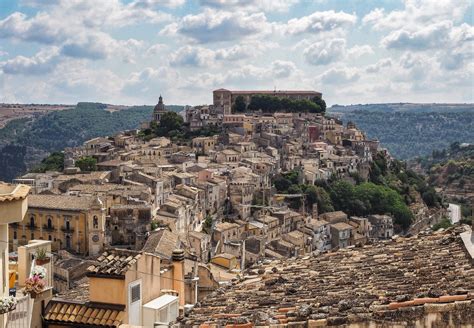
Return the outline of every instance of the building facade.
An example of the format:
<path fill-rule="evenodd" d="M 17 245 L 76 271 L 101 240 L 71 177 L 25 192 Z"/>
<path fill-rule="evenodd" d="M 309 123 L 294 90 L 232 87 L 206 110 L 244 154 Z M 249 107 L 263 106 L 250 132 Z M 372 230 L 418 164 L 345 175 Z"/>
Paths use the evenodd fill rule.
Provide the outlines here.
<path fill-rule="evenodd" d="M 250 102 L 252 97 L 258 95 L 264 95 L 273 96 L 281 98 L 288 98 L 296 100 L 301 100 L 305 99 L 310 100 L 315 97 L 322 98 L 322 93 L 316 91 L 306 90 L 271 90 L 233 91 L 221 88 L 213 91 L 213 106 L 225 109 L 224 110 L 224 115 L 231 114 L 231 108 L 235 101 L 238 96 L 242 96 L 247 106 Z"/>
<path fill-rule="evenodd" d="M 52 248 L 54 251 L 64 249 L 76 254 L 85 255 L 97 255 L 102 251 L 105 240 L 104 236 L 106 210 L 101 202 L 97 197 L 89 196 L 37 195 L 30 195 L 29 202 L 28 212 L 21 222 L 13 224 L 9 227 L 10 233 L 10 241 L 15 249 L 16 247 L 27 244 L 29 240 L 40 239 L 52 241 Z"/>

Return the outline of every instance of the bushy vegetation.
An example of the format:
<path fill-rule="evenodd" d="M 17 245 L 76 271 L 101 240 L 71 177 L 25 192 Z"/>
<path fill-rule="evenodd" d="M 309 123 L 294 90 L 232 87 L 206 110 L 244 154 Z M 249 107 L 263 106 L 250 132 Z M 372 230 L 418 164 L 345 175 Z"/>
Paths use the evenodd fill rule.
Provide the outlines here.
<path fill-rule="evenodd" d="M 435 231 L 441 229 L 446 229 L 452 226 L 451 222 L 447 218 L 443 218 L 440 222 L 432 226 L 432 230 Z"/>
<path fill-rule="evenodd" d="M 48 156 L 41 161 L 41 163 L 34 167 L 31 171 L 34 172 L 43 172 L 43 173 L 47 171 L 62 171 L 64 168 L 64 153 L 60 152 L 53 152 Z"/>
<path fill-rule="evenodd" d="M 364 181 L 359 175 L 350 179 L 335 178 L 328 181 L 319 181 L 314 185 L 300 184 L 300 172 L 296 170 L 275 176 L 272 183 L 278 193 L 293 194 L 305 193 L 307 210 L 311 210 L 313 204 L 317 204 L 320 213 L 338 210 L 345 211 L 348 215 L 359 216 L 366 216 L 372 214 L 389 214 L 393 216 L 396 224 L 405 229 L 411 224 L 413 217 L 409 205 L 419 200 L 419 194 L 428 207 L 441 206 L 441 199 L 432 186 L 427 184 L 424 177 L 407 168 L 405 163 L 395 160 L 388 160 L 383 153 L 378 153 L 372 164 L 368 181 Z M 287 198 L 287 204 L 294 209 L 300 209 L 302 204 L 300 198 Z"/>
<path fill-rule="evenodd" d="M 461 142 L 474 143 L 474 133 L 472 128 L 474 124 L 474 110 L 461 107 L 461 109 L 449 108 L 437 109 L 436 104 L 431 107 L 420 105 L 413 105 L 409 110 L 385 109 L 384 104 L 374 105 L 339 107 L 332 107 L 329 112 L 342 118 L 344 122 L 352 121 L 371 138 L 376 138 L 381 141 L 382 146 L 387 148 L 393 156 L 399 159 L 408 159 L 423 156 L 429 156 L 433 151 L 448 148 L 450 144 L 457 141 Z"/>
<path fill-rule="evenodd" d="M 75 166 L 80 168 L 81 171 L 89 172 L 92 171 L 96 171 L 97 169 L 97 161 L 95 158 L 88 156 L 86 156 L 79 159 L 75 162 Z"/>
<path fill-rule="evenodd" d="M 320 113 L 324 113 L 326 109 L 326 105 L 324 100 L 318 97 L 315 97 L 311 100 L 304 99 L 300 100 L 297 100 L 266 95 L 257 95 L 252 97 L 250 102 L 247 107 L 243 96 L 237 96 L 232 109 L 234 113 L 241 113 L 247 111 L 258 111 L 260 110 L 265 113 L 271 113 L 280 111 L 287 112 L 301 112 Z"/>
<path fill-rule="evenodd" d="M 189 125 L 185 123 L 182 117 L 178 114 L 174 112 L 167 112 L 163 114 L 159 124 L 152 122 L 149 128 L 140 131 L 139 136 L 145 140 L 149 140 L 156 137 L 166 137 L 176 142 L 189 142 L 193 138 L 201 136 L 210 136 L 218 134 L 222 131 L 220 128 L 213 126 L 204 127 L 195 131 L 190 131 Z"/>

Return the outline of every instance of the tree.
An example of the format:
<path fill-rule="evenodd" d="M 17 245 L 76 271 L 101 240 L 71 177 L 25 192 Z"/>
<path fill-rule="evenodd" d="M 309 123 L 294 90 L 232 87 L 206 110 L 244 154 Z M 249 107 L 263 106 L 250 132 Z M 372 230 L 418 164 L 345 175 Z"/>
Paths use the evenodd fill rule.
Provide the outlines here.
<path fill-rule="evenodd" d="M 281 192 L 285 193 L 292 184 L 291 180 L 288 179 L 282 176 L 279 176 L 275 179 L 274 179 L 273 183 L 278 192 Z"/>
<path fill-rule="evenodd" d="M 245 112 L 246 108 L 246 104 L 243 96 L 240 95 L 236 97 L 233 107 L 232 108 L 232 109 L 234 113 L 241 113 Z"/>
<path fill-rule="evenodd" d="M 206 233 L 210 234 L 212 231 L 212 217 L 209 215 L 207 215 L 204 220 L 203 225 L 203 229 Z"/>
<path fill-rule="evenodd" d="M 96 167 L 97 161 L 95 158 L 88 156 L 86 156 L 81 158 L 76 161 L 75 166 L 80 168 L 82 172 L 83 171 L 96 171 L 97 169 L 97 165 Z"/>
<path fill-rule="evenodd" d="M 58 171 L 62 171 L 64 168 L 64 153 L 60 152 L 54 152 L 42 160 L 40 164 L 35 167 L 32 171 L 35 172 Z"/>
<path fill-rule="evenodd" d="M 158 129 L 163 135 L 167 134 L 171 131 L 180 130 L 183 125 L 184 121 L 183 119 L 178 113 L 174 112 L 165 112 L 161 117 L 160 123 Z"/>
<path fill-rule="evenodd" d="M 326 109 L 326 104 L 324 100 L 320 97 L 314 97 L 312 100 L 315 104 L 319 106 L 320 111 L 318 112 L 322 113 L 325 113 Z"/>

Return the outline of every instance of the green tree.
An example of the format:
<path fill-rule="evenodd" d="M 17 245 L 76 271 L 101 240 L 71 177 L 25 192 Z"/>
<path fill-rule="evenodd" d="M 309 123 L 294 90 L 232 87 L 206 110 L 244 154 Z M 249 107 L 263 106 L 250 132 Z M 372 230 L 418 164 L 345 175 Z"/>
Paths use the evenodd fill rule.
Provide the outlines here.
<path fill-rule="evenodd" d="M 92 171 L 96 171 L 97 169 L 97 165 L 96 167 L 97 161 L 95 158 L 88 156 L 86 156 L 79 159 L 75 162 L 75 166 L 80 168 L 82 172 L 83 171 L 89 172 Z"/>
<path fill-rule="evenodd" d="M 232 109 L 234 113 L 241 113 L 245 112 L 246 108 L 246 104 L 243 96 L 240 95 L 236 97 L 233 107 L 232 108 Z"/>
<path fill-rule="evenodd" d="M 60 152 L 54 152 L 42 160 L 40 164 L 35 167 L 32 171 L 35 172 L 58 171 L 62 171 L 64 168 L 64 153 Z"/>
<path fill-rule="evenodd" d="M 288 189 L 292 184 L 290 180 L 284 177 L 280 176 L 278 176 L 273 182 L 274 185 L 278 192 L 282 193 L 286 193 Z"/>
<path fill-rule="evenodd" d="M 169 111 L 164 113 L 163 112 L 160 122 L 158 126 L 156 126 L 154 131 L 156 136 L 163 136 L 168 137 L 177 136 L 181 130 L 183 126 L 184 120 L 178 113 Z"/>
<path fill-rule="evenodd" d="M 207 215 L 204 220 L 203 225 L 203 230 L 208 234 L 210 234 L 212 231 L 212 217 L 209 215 Z"/>
<path fill-rule="evenodd" d="M 320 97 L 315 97 L 311 100 L 317 105 L 318 105 L 320 114 L 321 113 L 325 113 L 326 109 L 326 104 L 324 100 Z"/>

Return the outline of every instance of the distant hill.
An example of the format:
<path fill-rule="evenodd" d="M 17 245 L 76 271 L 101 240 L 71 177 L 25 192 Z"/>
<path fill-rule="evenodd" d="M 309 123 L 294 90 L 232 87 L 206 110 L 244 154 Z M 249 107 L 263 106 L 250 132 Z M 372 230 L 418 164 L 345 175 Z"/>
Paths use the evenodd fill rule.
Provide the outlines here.
<path fill-rule="evenodd" d="M 152 106 L 139 106 L 111 112 L 106 110 L 107 106 L 99 103 L 79 103 L 72 109 L 52 112 L 37 118 L 27 118 L 10 121 L 0 132 L 0 180 L 9 181 L 28 170 L 51 152 L 62 150 L 66 147 L 76 146 L 93 137 L 110 135 L 120 131 L 139 127 L 140 123 L 150 119 L 152 111 Z"/>
<path fill-rule="evenodd" d="M 5 127 L 0 129 L 0 180 L 9 181 L 30 169 L 51 152 L 60 151 L 67 147 L 77 146 L 89 139 L 99 136 L 111 135 L 124 130 L 138 128 L 141 123 L 151 119 L 153 106 L 120 106 L 97 103 L 87 103 L 83 102 L 70 109 L 50 112 L 40 116 L 21 118 L 8 122 Z M 166 109 L 177 112 L 181 111 L 185 106 L 173 105 L 168 105 Z"/>
<path fill-rule="evenodd" d="M 382 146 L 387 148 L 392 155 L 400 159 L 407 159 L 430 155 L 433 150 L 439 150 L 449 147 L 450 143 L 457 142 L 474 143 L 474 104 L 424 104 L 399 103 L 395 104 L 376 104 L 341 106 L 335 105 L 328 109 L 328 114 L 341 118 L 345 124 L 351 120 L 371 138 L 376 138 L 381 141 Z"/>

